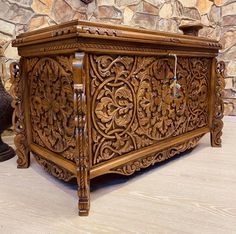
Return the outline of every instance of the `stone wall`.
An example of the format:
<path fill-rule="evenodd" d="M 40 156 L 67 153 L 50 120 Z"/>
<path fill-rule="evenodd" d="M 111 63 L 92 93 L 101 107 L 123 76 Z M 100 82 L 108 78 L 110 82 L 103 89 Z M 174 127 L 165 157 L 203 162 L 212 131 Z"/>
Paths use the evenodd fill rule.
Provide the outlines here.
<path fill-rule="evenodd" d="M 10 41 L 19 33 L 55 24 L 74 19 L 79 19 L 93 21 L 107 22 L 115 24 L 121 24 L 170 32 L 181 33 L 178 29 L 179 25 L 188 21 L 199 21 L 205 26 L 200 32 L 201 36 L 217 39 L 222 43 L 223 48 L 218 58 L 225 61 L 227 66 L 226 75 L 225 104 L 225 113 L 228 115 L 236 115 L 236 0 L 94 0 L 88 5 L 79 0 L 0 0 L 0 39 L 5 40 L 4 47 L 7 67 L 12 60 L 18 59 L 16 49 L 11 47 Z M 10 85 L 8 75 L 5 75 L 4 79 L 7 89 Z"/>

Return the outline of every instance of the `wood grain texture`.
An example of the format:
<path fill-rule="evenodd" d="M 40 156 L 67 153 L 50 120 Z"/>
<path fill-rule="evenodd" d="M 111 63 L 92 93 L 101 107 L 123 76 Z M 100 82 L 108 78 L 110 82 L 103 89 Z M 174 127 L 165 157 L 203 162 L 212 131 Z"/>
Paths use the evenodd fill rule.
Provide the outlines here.
<path fill-rule="evenodd" d="M 7 234 L 36 234 L 93 233 L 126 233 L 144 233 L 154 234 L 158 233 L 173 234 L 189 233 L 194 234 L 202 233 L 207 234 L 236 234 L 236 228 L 236 150 L 234 146 L 236 141 L 236 118 L 225 117 L 223 139 L 224 143 L 222 148 L 213 148 L 209 146 L 209 139 L 207 135 L 201 139 L 200 144 L 192 152 L 161 166 L 149 169 L 130 177 L 126 178 L 120 176 L 110 178 L 110 176 L 103 177 L 92 182 L 91 200 L 93 204 L 90 212 L 90 216 L 86 218 L 75 216 L 77 196 L 76 197 L 77 186 L 62 182 L 47 174 L 32 160 L 31 167 L 26 170 L 18 170 L 15 166 L 15 158 L 0 164 L 0 233 Z M 5 141 L 13 144 L 12 137 L 4 137 Z"/>

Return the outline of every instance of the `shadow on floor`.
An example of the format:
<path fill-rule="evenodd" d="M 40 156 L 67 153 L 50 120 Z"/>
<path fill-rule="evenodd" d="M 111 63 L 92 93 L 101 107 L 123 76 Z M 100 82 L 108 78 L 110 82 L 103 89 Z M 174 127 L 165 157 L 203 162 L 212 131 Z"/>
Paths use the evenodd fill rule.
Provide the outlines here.
<path fill-rule="evenodd" d="M 175 163 L 178 160 L 191 156 L 190 152 L 194 150 L 195 149 L 191 149 L 186 151 L 185 152 L 175 156 L 174 157 L 164 161 L 140 170 L 129 176 L 122 175 L 118 174 L 108 174 L 102 175 L 91 180 L 91 192 L 94 192 L 100 189 L 104 189 L 104 188 L 116 185 L 122 185 L 128 182 L 129 183 L 136 180 L 140 179 L 141 177 L 154 172 L 155 171 L 163 168 L 171 164 L 171 163 Z"/>
<path fill-rule="evenodd" d="M 106 174 L 95 178 L 91 180 L 90 188 L 91 190 L 91 197 L 93 201 L 100 197 L 108 193 L 135 181 L 150 173 L 154 173 L 154 172 L 174 163 L 178 160 L 182 160 L 187 157 L 191 157 L 191 151 L 197 151 L 201 152 L 202 148 L 209 147 L 209 145 L 203 142 L 193 149 L 188 150 L 182 153 L 177 155 L 172 158 L 162 162 L 156 164 L 147 168 L 142 169 L 129 176 L 126 176 L 118 174 Z M 53 176 L 45 172 L 35 161 L 32 155 L 31 165 L 34 171 L 35 171 L 39 174 L 44 177 L 48 180 L 53 183 L 59 188 L 65 192 L 70 194 L 77 200 L 77 183 L 76 179 L 66 182 L 59 180 Z"/>

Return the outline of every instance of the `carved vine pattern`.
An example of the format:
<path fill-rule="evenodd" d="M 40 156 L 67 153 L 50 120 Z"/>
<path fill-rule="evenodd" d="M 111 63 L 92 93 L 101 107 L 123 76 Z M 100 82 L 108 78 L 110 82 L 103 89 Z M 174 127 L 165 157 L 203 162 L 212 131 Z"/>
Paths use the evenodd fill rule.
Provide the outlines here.
<path fill-rule="evenodd" d="M 225 68 L 225 64 L 223 61 L 217 62 L 215 58 L 216 77 L 216 81 L 215 79 L 216 84 L 215 91 L 215 95 L 214 114 L 212 124 L 212 133 L 211 140 L 212 146 L 221 146 L 221 140 L 223 124 L 222 117 L 223 119 L 224 107 L 223 96 L 223 92 L 225 85 L 224 74 Z"/>
<path fill-rule="evenodd" d="M 201 135 L 184 142 L 185 143 L 180 143 L 175 145 L 156 153 L 151 154 L 145 157 L 135 160 L 124 165 L 122 165 L 111 170 L 113 172 L 124 175 L 130 175 L 134 173 L 135 171 L 139 171 L 144 168 L 146 168 L 159 162 L 161 162 L 170 158 L 187 150 L 195 147 L 202 136 L 203 135 Z"/>
<path fill-rule="evenodd" d="M 64 168 L 59 166 L 56 164 L 40 156 L 35 153 L 33 153 L 34 156 L 36 160 L 47 172 L 61 180 L 67 181 L 66 182 L 71 180 L 71 179 L 75 178 L 75 175 Z"/>
<path fill-rule="evenodd" d="M 33 142 L 54 152 L 58 153 L 71 160 L 74 160 L 74 150 L 75 146 L 74 129 L 74 119 L 73 84 L 72 57 L 60 56 L 55 57 L 37 58 L 31 58 L 27 59 L 27 73 L 30 80 L 30 117 L 31 121 Z"/>
<path fill-rule="evenodd" d="M 13 116 L 13 122 L 14 126 L 15 134 L 14 142 L 16 147 L 16 153 L 18 157 L 17 162 L 18 168 L 25 168 L 29 166 L 29 152 L 27 139 L 26 134 L 26 125 L 25 114 L 24 92 L 25 82 L 22 72 L 22 68 L 23 62 L 24 64 L 23 59 L 21 59 L 19 63 L 13 62 L 10 67 L 12 84 L 11 91 L 14 100 L 13 103 L 14 108 L 15 108 Z"/>
<path fill-rule="evenodd" d="M 129 152 L 146 147 L 173 136 L 177 136 L 182 134 L 207 125 L 208 121 L 208 98 L 207 94 L 209 86 L 210 62 L 208 58 L 187 58 L 179 57 L 177 70 L 178 80 L 181 85 L 180 95 L 178 98 L 173 97 L 170 85 L 173 81 L 174 59 L 166 57 L 119 56 L 99 55 L 90 55 L 90 71 L 91 85 L 92 107 L 92 137 L 93 143 L 92 148 L 94 165 Z"/>

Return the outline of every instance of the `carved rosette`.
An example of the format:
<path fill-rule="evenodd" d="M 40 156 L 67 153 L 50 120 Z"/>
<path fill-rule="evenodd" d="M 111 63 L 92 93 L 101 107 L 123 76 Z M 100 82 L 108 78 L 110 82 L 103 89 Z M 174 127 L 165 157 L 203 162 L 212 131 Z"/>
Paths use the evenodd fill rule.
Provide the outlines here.
<path fill-rule="evenodd" d="M 18 168 L 25 168 L 29 167 L 29 151 L 26 133 L 25 112 L 24 94 L 25 88 L 25 82 L 26 82 L 23 77 L 22 71 L 24 60 L 22 57 L 19 63 L 13 62 L 10 67 L 12 84 L 11 91 L 14 100 L 13 103 L 14 108 L 15 108 L 13 116 L 13 125 L 15 132 L 16 137 L 15 135 L 14 141 L 16 148 L 16 153 L 18 157 L 17 162 Z"/>
<path fill-rule="evenodd" d="M 115 168 L 110 170 L 112 172 L 124 175 L 130 175 L 137 171 L 139 171 L 144 168 L 146 168 L 159 162 L 161 162 L 173 157 L 176 155 L 181 153 L 196 146 L 202 136 L 202 135 L 193 138 L 183 143 L 180 143 L 163 150 L 153 154 L 144 157 L 130 162 L 124 165 L 121 165 Z"/>
<path fill-rule="evenodd" d="M 46 171 L 50 174 L 58 178 L 58 179 L 66 181 L 66 182 L 71 180 L 71 179 L 75 178 L 75 175 L 64 168 L 59 166 L 56 164 L 34 153 L 33 154 L 36 160 L 45 170 Z"/>
<path fill-rule="evenodd" d="M 173 81 L 174 71 L 174 59 L 169 57 L 127 56 L 90 55 L 89 60 L 90 68 L 92 106 L 92 139 L 93 165 L 106 161 L 144 147 L 150 146 L 170 137 L 177 136 L 207 125 L 208 121 L 208 95 L 210 72 L 210 59 L 204 58 L 189 57 L 187 58 L 179 57 L 177 69 L 178 82 L 182 85 L 179 92 L 180 97 L 174 97 L 170 86 Z"/>
<path fill-rule="evenodd" d="M 212 146 L 217 147 L 221 147 L 221 140 L 223 124 L 223 121 L 222 121 L 224 110 L 223 93 L 225 85 L 224 75 L 225 69 L 225 64 L 223 61 L 217 62 L 215 58 L 216 79 L 215 82 L 216 82 L 215 87 L 215 97 L 213 118 L 212 125 L 211 138 L 211 142 Z"/>

